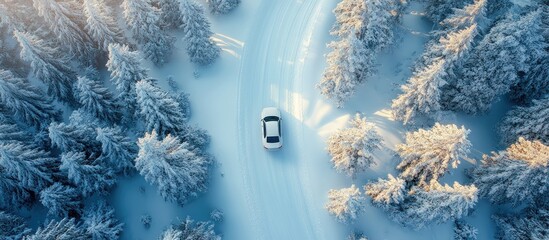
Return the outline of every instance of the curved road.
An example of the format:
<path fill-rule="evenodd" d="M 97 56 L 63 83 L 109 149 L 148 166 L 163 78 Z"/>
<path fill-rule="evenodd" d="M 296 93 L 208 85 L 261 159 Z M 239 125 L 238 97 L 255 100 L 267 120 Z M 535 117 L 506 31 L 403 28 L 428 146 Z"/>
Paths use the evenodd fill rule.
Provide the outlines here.
<path fill-rule="evenodd" d="M 252 232 L 258 239 L 322 239 L 318 231 L 321 227 L 310 212 L 315 205 L 311 204 L 312 197 L 308 190 L 310 183 L 307 166 L 312 160 L 303 156 L 304 128 L 303 118 L 304 102 L 300 94 L 303 86 L 302 71 L 315 19 L 318 15 L 323 1 L 317 0 L 279 0 L 275 1 L 262 1 L 258 15 L 250 33 L 254 41 L 244 47 L 243 51 L 238 84 L 237 102 L 238 148 L 238 163 L 246 193 L 246 204 L 249 208 Z M 280 151 L 272 152 L 264 151 L 259 140 L 261 135 L 259 116 L 261 109 L 267 106 L 276 106 L 282 110 L 284 147 Z"/>

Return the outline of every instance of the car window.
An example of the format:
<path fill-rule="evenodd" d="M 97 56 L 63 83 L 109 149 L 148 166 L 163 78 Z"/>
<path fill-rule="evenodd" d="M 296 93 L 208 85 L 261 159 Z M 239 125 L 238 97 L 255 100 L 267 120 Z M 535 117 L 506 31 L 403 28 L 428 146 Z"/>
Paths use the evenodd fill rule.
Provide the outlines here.
<path fill-rule="evenodd" d="M 262 121 L 263 131 L 263 136 L 265 139 L 266 135 L 266 125 L 264 121 Z"/>
<path fill-rule="evenodd" d="M 280 137 L 281 135 L 281 123 L 282 122 L 278 121 L 278 131 Z"/>
<path fill-rule="evenodd" d="M 264 118 L 264 121 L 268 122 L 271 121 L 278 121 L 279 119 L 278 117 L 274 116 L 268 116 Z"/>
<path fill-rule="evenodd" d="M 278 143 L 279 141 L 279 137 L 277 136 L 271 136 L 267 137 L 267 142 L 270 143 Z"/>

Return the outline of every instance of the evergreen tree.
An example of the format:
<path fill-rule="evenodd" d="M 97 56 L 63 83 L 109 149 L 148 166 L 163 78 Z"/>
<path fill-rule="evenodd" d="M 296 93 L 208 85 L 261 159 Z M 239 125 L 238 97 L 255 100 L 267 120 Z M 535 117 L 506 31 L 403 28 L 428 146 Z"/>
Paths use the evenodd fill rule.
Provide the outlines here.
<path fill-rule="evenodd" d="M 348 236 L 347 239 L 348 240 L 368 240 L 367 237 L 365 237 L 362 233 L 354 232 Z"/>
<path fill-rule="evenodd" d="M 102 150 L 101 159 L 107 161 L 107 165 L 111 168 L 118 172 L 123 172 L 127 174 L 134 170 L 133 164 L 133 160 L 137 157 L 137 147 L 134 141 L 133 141 L 123 134 L 119 127 L 107 127 L 105 128 L 96 128 L 97 136 L 96 140 L 100 142 L 102 146 Z"/>
<path fill-rule="evenodd" d="M 354 184 L 349 188 L 345 188 L 338 190 L 331 189 L 328 194 L 329 200 L 325 207 L 331 214 L 335 216 L 338 221 L 344 223 L 349 223 L 354 221 L 361 213 L 365 211 L 365 200 L 360 191 Z"/>
<path fill-rule="evenodd" d="M 123 230 L 122 228 L 124 224 L 119 222 L 115 217 L 114 212 L 114 208 L 110 206 L 103 200 L 102 200 L 85 209 L 83 217 L 83 226 L 86 230 L 89 236 L 90 235 L 92 240 L 102 240 L 119 239 L 120 235 Z"/>
<path fill-rule="evenodd" d="M 160 238 L 162 240 L 185 240 L 189 239 L 212 240 L 221 240 L 220 236 L 216 235 L 213 224 L 209 222 L 196 222 L 188 217 L 179 224 L 172 226 L 165 231 Z"/>
<path fill-rule="evenodd" d="M 30 140 L 28 139 L 32 139 L 32 135 L 27 131 L 25 131 L 13 121 L 0 121 L 0 143 L 11 143 L 24 142 Z"/>
<path fill-rule="evenodd" d="M 373 73 L 373 65 L 372 56 L 367 50 L 363 42 L 358 37 L 353 33 L 338 41 L 331 42 L 328 46 L 333 49 L 327 56 L 326 59 L 328 65 L 324 71 L 323 76 L 320 82 L 316 87 L 320 89 L 321 94 L 335 102 L 338 107 L 342 107 L 343 103 L 349 99 L 354 93 L 355 87 L 367 80 L 365 79 Z"/>
<path fill-rule="evenodd" d="M 476 240 L 477 238 L 477 232 L 478 232 L 476 228 L 462 221 L 458 220 L 454 222 L 454 240 Z"/>
<path fill-rule="evenodd" d="M 240 4 L 241 0 L 206 0 L 210 8 L 211 13 L 214 14 L 224 14 L 229 12 Z"/>
<path fill-rule="evenodd" d="M 74 150 L 85 151 L 94 153 L 95 152 L 99 152 L 100 147 L 99 143 L 95 139 L 95 131 L 90 126 L 82 125 L 60 123 L 52 122 L 48 128 L 49 132 L 49 136 L 54 147 L 58 147 L 61 151 L 66 152 Z"/>
<path fill-rule="evenodd" d="M 549 93 L 544 98 L 537 100 L 533 100 L 531 106 L 525 107 L 517 107 L 507 113 L 500 127 L 500 135 L 502 138 L 502 142 L 509 144 L 515 141 L 520 137 L 522 137 L 528 140 L 538 140 L 548 145 L 549 145 Z"/>
<path fill-rule="evenodd" d="M 493 216 L 494 219 L 498 228 L 496 238 L 500 240 L 543 240 L 549 238 L 549 207 L 547 203 L 540 202 L 527 208 L 517 215 L 497 215 Z"/>
<path fill-rule="evenodd" d="M 399 20 L 401 2 L 398 0 L 369 0 L 365 1 L 368 12 L 366 15 L 367 18 L 364 24 L 365 29 L 362 33 L 361 38 L 368 48 L 369 49 L 377 53 L 386 48 L 393 43 L 393 30 L 396 26 Z"/>
<path fill-rule="evenodd" d="M 79 76 L 75 86 L 75 96 L 78 101 L 81 105 L 84 110 L 90 113 L 97 118 L 111 122 L 116 122 L 120 120 L 121 116 L 121 110 L 122 106 L 116 101 L 107 88 L 104 87 L 97 82 L 88 78 L 84 76 Z"/>
<path fill-rule="evenodd" d="M 206 185 L 208 174 L 209 159 L 196 154 L 186 142 L 180 142 L 178 138 L 167 135 L 163 140 L 158 140 L 158 135 L 154 129 L 151 133 L 146 133 L 144 137 L 138 140 L 139 151 L 138 156 L 135 160 L 135 165 L 140 174 L 143 175 L 148 182 L 158 187 L 161 195 L 167 200 L 183 204 L 191 197 L 194 197 L 206 189 Z"/>
<path fill-rule="evenodd" d="M 58 182 L 57 182 L 45 189 L 40 192 L 40 201 L 42 205 L 48 208 L 48 214 L 53 215 L 51 216 L 65 217 L 69 216 L 69 211 L 80 212 L 81 205 L 81 201 L 79 193 L 76 189 L 69 186 L 65 186 Z"/>
<path fill-rule="evenodd" d="M 164 135 L 169 133 L 173 133 L 179 129 L 181 129 L 185 123 L 186 119 L 177 100 L 173 96 L 156 86 L 154 82 L 150 80 L 141 80 L 136 85 L 137 101 L 140 111 L 140 115 L 142 116 L 146 126 L 145 127 L 146 131 L 156 130 L 159 134 Z"/>
<path fill-rule="evenodd" d="M 60 99 L 74 104 L 74 99 L 72 91 L 72 83 L 74 78 L 74 74 L 69 68 L 69 60 L 63 57 L 59 53 L 59 49 L 52 47 L 51 42 L 48 42 L 28 33 L 14 31 L 15 38 L 19 43 L 21 47 L 21 58 L 30 64 L 32 75 L 46 84 L 48 88 L 48 94 L 52 95 Z"/>
<path fill-rule="evenodd" d="M 62 154 L 60 170 L 66 172 L 70 181 L 79 188 L 83 196 L 88 196 L 94 193 L 106 194 L 110 188 L 114 185 L 116 181 L 114 172 L 110 169 L 104 166 L 94 163 L 93 159 L 87 158 L 83 152 L 67 152 Z"/>
<path fill-rule="evenodd" d="M 0 104 L 4 105 L 14 113 L 18 119 L 32 126 L 40 127 L 47 124 L 58 116 L 58 111 L 55 110 L 51 99 L 45 96 L 40 89 L 34 87 L 24 80 L 15 76 L 9 71 L 1 70 L 0 68 Z"/>
<path fill-rule="evenodd" d="M 51 220 L 44 228 L 39 227 L 34 234 L 25 236 L 23 240 L 79 240 L 87 240 L 89 237 L 81 226 L 81 225 L 76 223 L 75 219 L 71 218 L 64 218 L 58 221 Z"/>
<path fill-rule="evenodd" d="M 471 173 L 474 184 L 478 186 L 480 195 L 489 198 L 491 202 L 499 204 L 510 203 L 515 205 L 530 201 L 537 198 L 542 198 L 549 190 L 549 147 L 538 141 L 529 141 L 519 137 L 519 140 L 504 151 L 498 153 L 494 153 L 490 156 L 483 156 L 483 161 L 481 166 L 473 169 Z"/>
<path fill-rule="evenodd" d="M 331 35 L 338 36 L 342 38 L 348 36 L 353 32 L 361 36 L 364 31 L 367 20 L 367 15 L 368 11 L 366 1 L 347 0 L 343 0 L 338 3 L 333 11 L 336 18 L 336 21 L 330 32 Z"/>
<path fill-rule="evenodd" d="M 161 10 L 160 20 L 160 24 L 163 28 L 172 29 L 177 29 L 181 27 L 183 23 L 181 11 L 180 6 L 181 4 L 179 0 L 158 0 L 159 5 Z"/>
<path fill-rule="evenodd" d="M 33 0 L 33 4 L 39 15 L 44 18 L 44 21 L 48 26 L 54 35 L 58 38 L 60 45 L 67 48 L 72 56 L 79 57 L 83 59 L 89 59 L 92 55 L 92 50 L 91 41 L 89 35 L 83 30 L 85 25 L 84 20 L 85 18 L 79 3 L 74 1 L 37 0 Z"/>
<path fill-rule="evenodd" d="M 420 128 L 417 132 L 406 133 L 406 143 L 397 146 L 397 151 L 403 160 L 396 168 L 402 171 L 401 176 L 407 180 L 417 180 L 421 184 L 428 183 L 432 180 L 436 180 L 448 171 L 448 166 L 451 162 L 452 167 L 456 169 L 460 162 L 460 158 L 466 157 L 471 144 L 467 138 L 470 131 L 463 127 L 459 128 L 455 125 L 441 125 L 437 122 L 432 129 L 426 130 Z"/>
<path fill-rule="evenodd" d="M 542 98 L 545 94 L 549 95 L 549 47 L 546 43 L 546 51 L 542 52 L 539 57 L 539 61 L 531 65 L 528 72 L 524 76 L 516 85 L 511 88 L 510 96 L 513 101 L 521 104 L 528 103 L 532 100 Z"/>
<path fill-rule="evenodd" d="M 393 205 L 397 205 L 403 202 L 406 193 L 405 190 L 406 185 L 404 180 L 398 177 L 396 178 L 389 174 L 387 180 L 379 178 L 377 182 L 368 183 L 364 188 L 365 194 L 371 197 L 373 203 L 379 206 L 386 207 Z"/>
<path fill-rule="evenodd" d="M 426 10 L 426 16 L 434 22 L 438 23 L 447 18 L 453 11 L 453 9 L 459 9 L 472 2 L 472 0 L 429 0 Z"/>
<path fill-rule="evenodd" d="M 136 104 L 135 101 L 135 83 L 140 80 L 147 78 L 147 70 L 142 67 L 140 63 L 140 58 L 138 52 L 132 51 L 129 50 L 128 45 L 110 44 L 108 48 L 109 52 L 109 59 L 106 65 L 111 75 L 111 79 L 114 83 L 119 93 L 118 98 L 122 100 L 130 110 L 134 109 Z"/>
<path fill-rule="evenodd" d="M 7 173 L 5 169 L 2 166 L 0 169 L 0 209 L 8 209 L 22 206 L 23 205 L 30 205 L 32 200 L 30 192 L 21 186 L 18 181 L 17 177 L 14 177 Z"/>
<path fill-rule="evenodd" d="M 354 177 L 358 173 L 365 171 L 370 165 L 374 164 L 373 151 L 382 147 L 382 141 L 381 136 L 375 131 L 375 125 L 366 121 L 366 118 L 361 118 L 360 114 L 357 114 L 354 119 L 350 121 L 351 127 L 340 130 L 330 137 L 328 141 L 328 151 L 332 157 L 332 161 L 337 171 L 346 173 L 349 176 Z"/>
<path fill-rule="evenodd" d="M 38 192 L 54 181 L 53 180 L 54 165 L 56 164 L 56 160 L 46 152 L 35 146 L 31 145 L 25 145 L 22 143 L 8 143 L 6 144 L 0 144 L 0 168 L 4 174 L 3 175 L 17 180 L 19 185 L 23 188 Z"/>
<path fill-rule="evenodd" d="M 440 224 L 451 220 L 455 220 L 467 216 L 478 200 L 477 193 L 477 189 L 474 185 L 470 186 L 463 186 L 456 182 L 452 186 L 439 184 L 437 181 L 433 180 L 427 190 L 418 187 L 414 187 L 411 194 L 406 202 L 399 206 L 398 210 L 391 213 L 390 217 L 394 220 L 404 225 L 419 229 L 423 228 L 432 223 Z"/>
<path fill-rule="evenodd" d="M 145 56 L 156 64 L 162 64 L 166 62 L 172 51 L 175 39 L 160 29 L 160 23 L 161 11 L 152 5 L 151 0 L 124 0 L 122 6 L 124 12 L 124 16 L 135 40 L 142 45 L 142 50 Z"/>
<path fill-rule="evenodd" d="M 123 43 L 125 42 L 122 31 L 118 26 L 115 19 L 110 14 L 112 13 L 108 6 L 106 5 L 104 0 L 83 0 L 83 8 L 86 18 L 86 23 L 85 28 L 88 33 L 92 39 L 96 42 L 99 48 L 104 51 L 108 51 L 108 45 L 112 43 Z"/>
<path fill-rule="evenodd" d="M 27 228 L 26 224 L 24 219 L 18 216 L 9 213 L 4 211 L 0 211 L 0 239 L 9 240 L 17 240 L 22 239 L 24 235 L 30 234 L 31 229 Z"/>
<path fill-rule="evenodd" d="M 220 49 L 211 39 L 212 34 L 209 21 L 205 17 L 204 9 L 197 3 L 193 0 L 186 0 L 182 2 L 181 7 L 183 19 L 183 29 L 184 35 L 183 39 L 186 44 L 186 50 L 189 55 L 191 62 L 200 64 L 201 65 L 207 65 L 213 62 L 220 54 Z"/>

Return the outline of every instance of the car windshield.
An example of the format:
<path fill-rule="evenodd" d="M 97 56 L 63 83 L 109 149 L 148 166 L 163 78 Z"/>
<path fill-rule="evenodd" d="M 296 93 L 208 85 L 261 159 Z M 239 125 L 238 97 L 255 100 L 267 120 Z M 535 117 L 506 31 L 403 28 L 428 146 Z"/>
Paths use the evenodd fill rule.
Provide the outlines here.
<path fill-rule="evenodd" d="M 264 121 L 268 122 L 271 121 L 278 121 L 279 119 L 279 117 L 275 116 L 268 116 L 264 118 Z"/>
<path fill-rule="evenodd" d="M 279 141 L 279 137 L 277 136 L 268 136 L 266 140 L 267 140 L 268 143 L 278 143 Z"/>

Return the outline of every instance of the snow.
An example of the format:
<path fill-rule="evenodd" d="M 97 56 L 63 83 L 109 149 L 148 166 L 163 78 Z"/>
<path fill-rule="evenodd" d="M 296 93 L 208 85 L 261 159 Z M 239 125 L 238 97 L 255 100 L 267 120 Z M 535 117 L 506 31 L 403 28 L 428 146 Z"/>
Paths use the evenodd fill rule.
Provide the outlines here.
<path fill-rule="evenodd" d="M 355 185 L 361 189 L 367 182 L 386 177 L 388 173 L 397 175 L 395 168 L 399 160 L 394 155 L 395 144 L 402 143 L 406 129 L 391 117 L 390 110 L 391 101 L 400 93 L 399 87 L 411 76 L 410 68 L 421 54 L 432 25 L 422 14 L 423 6 L 412 2 L 403 18 L 404 29 L 392 50 L 381 54 L 377 73 L 364 85 L 359 87 L 354 96 L 340 110 L 321 96 L 315 86 L 321 78 L 325 64 L 326 44 L 333 39 L 328 33 L 336 19 L 331 12 L 338 0 L 246 0 L 227 15 L 209 15 L 216 44 L 222 48 L 222 55 L 213 65 L 202 67 L 190 64 L 185 52 L 181 33 L 177 34 L 176 50 L 170 62 L 159 68 L 149 65 L 151 76 L 162 80 L 160 84 L 167 85 L 166 77 L 172 75 L 182 91 L 190 93 L 192 112 L 191 122 L 207 130 L 212 137 L 208 151 L 214 155 L 218 163 L 213 171 L 209 191 L 183 207 L 164 201 L 155 188 L 146 183 L 140 175 L 120 179 L 110 199 L 118 218 L 125 224 L 122 239 L 156 239 L 167 226 L 188 215 L 197 220 L 208 220 L 210 211 L 218 209 L 224 213 L 224 220 L 216 225 L 216 230 L 226 239 L 342 239 L 354 230 L 361 230 L 369 239 L 452 239 L 453 223 L 435 225 L 420 231 L 404 228 L 389 220 L 383 210 L 368 203 L 365 211 L 352 226 L 340 223 L 324 209 L 329 189 L 340 189 Z M 385 148 L 373 154 L 375 165 L 354 180 L 336 172 L 325 149 L 327 138 L 338 129 L 343 128 L 356 112 L 362 112 L 369 121 L 374 123 L 384 140 Z M 509 105 L 504 101 L 499 103 L 485 116 L 477 117 L 454 115 L 448 117 L 449 121 L 471 130 L 470 138 L 475 152 L 487 152 L 498 149 L 493 123 L 502 118 Z M 265 151 L 261 145 L 260 112 L 265 106 L 276 106 L 282 111 L 284 146 L 280 151 Z M 478 203 L 476 212 L 465 220 L 479 229 L 479 239 L 493 239 L 494 227 L 490 220 L 491 206 L 483 199 Z M 441 182 L 468 184 L 462 171 L 474 165 L 464 162 L 458 169 L 450 170 L 455 174 L 445 176 Z M 141 215 L 148 214 L 153 218 L 149 230 L 140 223 Z"/>

